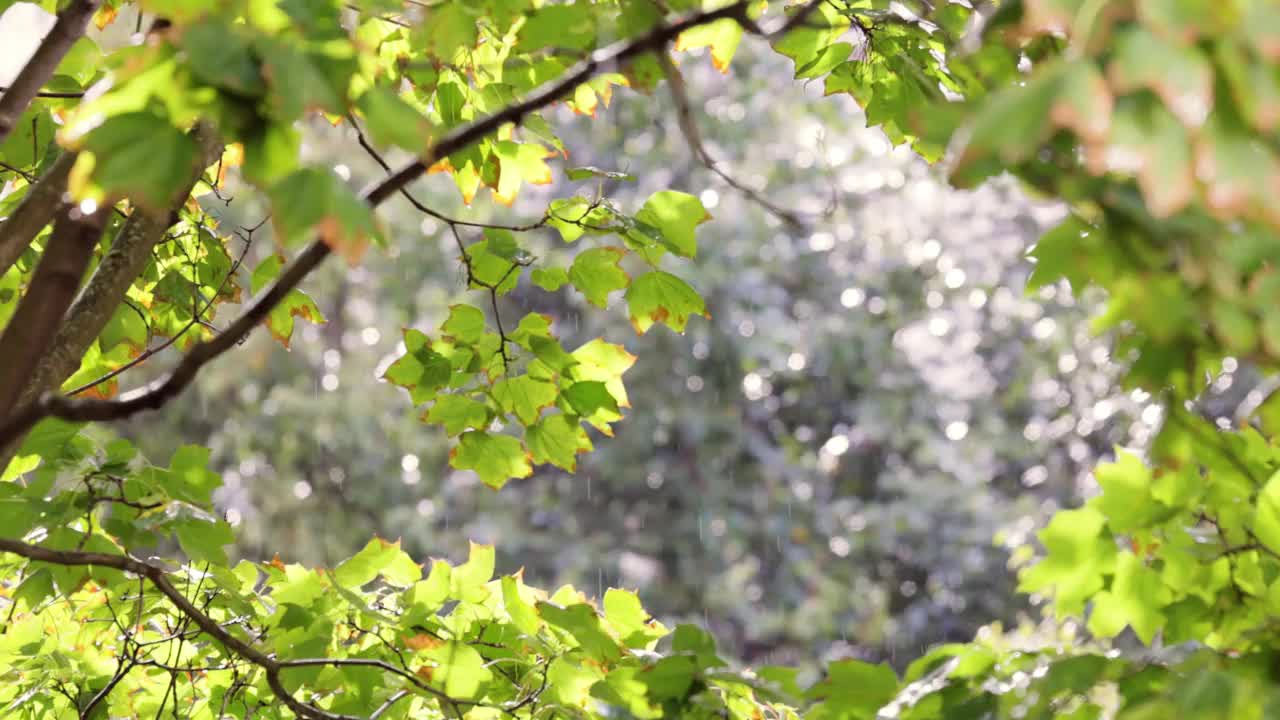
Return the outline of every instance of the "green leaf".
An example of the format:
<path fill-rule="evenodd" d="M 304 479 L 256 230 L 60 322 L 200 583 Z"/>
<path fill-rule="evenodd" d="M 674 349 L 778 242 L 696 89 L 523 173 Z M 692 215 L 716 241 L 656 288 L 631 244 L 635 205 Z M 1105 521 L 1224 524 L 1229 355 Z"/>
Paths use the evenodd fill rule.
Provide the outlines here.
<path fill-rule="evenodd" d="M 450 305 L 449 317 L 440 329 L 446 337 L 465 344 L 473 344 L 479 341 L 485 333 L 486 327 L 485 318 L 483 312 L 474 306 L 463 304 Z"/>
<path fill-rule="evenodd" d="M 572 358 L 578 363 L 574 369 L 574 377 L 580 380 L 587 380 L 603 382 L 610 395 L 616 399 L 618 407 L 629 407 L 629 400 L 621 377 L 636 362 L 636 357 L 628 352 L 623 346 L 609 343 L 598 338 L 586 343 L 571 353 Z"/>
<path fill-rule="evenodd" d="M 638 334 L 643 334 L 656 323 L 664 323 L 677 332 L 683 332 L 691 315 L 709 316 L 702 298 L 689 284 L 677 277 L 664 271 L 655 270 L 635 278 L 626 294 L 632 324 Z"/>
<path fill-rule="evenodd" d="M 892 700 L 898 690 L 898 677 L 887 664 L 873 664 L 858 660 L 842 660 L 831 664 L 828 668 L 826 677 L 807 692 L 807 697 L 824 701 L 825 707 L 837 717 L 850 714 L 854 717 L 872 718 L 878 710 Z"/>
<path fill-rule="evenodd" d="M 173 523 L 175 534 L 182 549 L 193 562 L 223 565 L 227 564 L 227 557 L 222 547 L 235 543 L 236 538 L 230 525 L 223 521 L 213 521 L 193 519 L 187 519 Z"/>
<path fill-rule="evenodd" d="M 626 288 L 630 282 L 630 276 L 620 267 L 619 262 L 626 254 L 625 250 L 615 247 L 598 247 L 581 252 L 575 257 L 568 274 L 569 281 L 587 298 L 588 302 L 603 309 L 608 306 L 608 295 L 612 292 Z"/>
<path fill-rule="evenodd" d="M 677 191 L 667 190 L 655 193 L 649 197 L 635 217 L 639 220 L 658 229 L 663 239 L 663 245 L 672 252 L 683 257 L 694 258 L 697 253 L 695 230 L 696 226 L 711 219 L 711 216 L 697 197 Z"/>
<path fill-rule="evenodd" d="M 208 18 L 184 27 L 180 37 L 181 45 L 186 52 L 187 63 L 196 78 L 209 85 L 226 90 L 241 97 L 254 98 L 262 96 L 267 88 L 242 26 L 233 26 L 217 18 Z"/>
<path fill-rule="evenodd" d="M 200 506 L 206 506 L 211 503 L 214 490 L 221 486 L 221 478 L 209 469 L 210 451 L 206 446 L 186 445 L 177 449 L 172 456 L 168 470 L 169 476 L 166 490 L 172 497 Z"/>
<path fill-rule="evenodd" d="M 621 657 L 621 651 L 617 643 L 602 629 L 599 616 L 589 605 L 579 604 L 562 607 L 550 602 L 540 602 L 536 606 L 541 617 L 549 624 L 567 631 L 588 656 L 598 661 L 615 662 Z"/>
<path fill-rule="evenodd" d="M 494 545 L 470 542 L 468 559 L 466 563 L 453 568 L 452 577 L 451 592 L 458 595 L 464 594 L 489 582 L 495 571 L 496 554 Z"/>
<path fill-rule="evenodd" d="M 1213 104 L 1213 73 L 1207 59 L 1199 49 L 1179 43 L 1165 42 L 1142 29 L 1132 28 L 1119 34 L 1107 73 L 1111 82 L 1119 91 L 1126 92 L 1146 87 L 1159 95 L 1171 112 L 1187 127 L 1197 127 L 1203 124 Z"/>
<path fill-rule="evenodd" d="M 575 50 L 586 50 L 594 45 L 596 33 L 594 16 L 590 7 L 586 5 L 576 4 L 572 5 L 551 5 L 540 7 L 527 16 L 518 36 L 515 52 L 524 53 L 550 46 Z"/>
<path fill-rule="evenodd" d="M 0 145 L 0 155 L 8 165 L 20 168 L 26 168 L 35 166 L 53 139 L 56 129 L 49 108 L 42 103 L 34 102 L 26 110 L 17 121 L 9 134 Z"/>
<path fill-rule="evenodd" d="M 533 269 L 531 275 L 531 279 L 534 284 L 548 292 L 555 292 L 564 285 L 569 282 L 569 274 L 565 269 L 558 267 L 540 268 Z"/>
<path fill-rule="evenodd" d="M 537 421 L 542 410 L 553 405 L 558 395 L 556 386 L 552 383 L 536 379 L 526 374 L 499 380 L 492 387 L 493 396 L 507 412 L 514 412 L 522 424 L 531 425 Z"/>
<path fill-rule="evenodd" d="M 1253 532 L 1265 546 L 1274 552 L 1280 552 L 1280 472 L 1276 472 L 1269 479 L 1258 495 L 1253 521 Z"/>
<path fill-rule="evenodd" d="M 1098 593 L 1094 597 L 1088 625 L 1090 632 L 1100 637 L 1113 637 L 1127 625 L 1131 627 L 1142 641 L 1149 644 L 1158 630 L 1164 625 L 1166 619 L 1161 610 L 1168 601 L 1168 590 L 1163 586 L 1160 574 L 1147 567 L 1134 553 L 1124 552 L 1119 554 L 1115 564 L 1115 574 L 1109 589 Z"/>
<path fill-rule="evenodd" d="M 318 110 L 339 115 L 347 109 L 348 88 L 356 66 L 353 58 L 328 57 L 321 52 L 314 52 L 276 38 L 259 35 L 255 39 L 255 47 L 263 59 L 262 73 L 271 89 L 266 98 L 276 120 L 289 124 L 311 111 Z"/>
<path fill-rule="evenodd" d="M 453 366 L 449 359 L 432 349 L 425 335 L 414 329 L 405 329 L 404 334 L 406 353 L 389 366 L 383 375 L 384 379 L 409 391 L 414 404 L 419 404 L 433 399 L 438 391 L 448 385 L 453 373 Z"/>
<path fill-rule="evenodd" d="M 552 153 L 540 144 L 524 143 L 520 144 L 510 141 L 501 141 L 494 146 L 494 152 L 499 164 L 499 177 L 495 196 L 500 202 L 511 205 L 523 183 L 544 185 L 552 182 L 552 172 L 545 159 Z"/>
<path fill-rule="evenodd" d="M 450 466 L 462 470 L 473 470 L 487 486 L 500 489 L 508 480 L 528 477 L 532 472 L 529 455 L 517 438 L 480 431 L 467 431 L 460 436 L 458 445 L 450 452 Z"/>
<path fill-rule="evenodd" d="M 292 126 L 273 122 L 258 125 L 246 132 L 243 139 L 244 151 L 244 160 L 241 170 L 245 178 L 261 187 L 269 187 L 297 169 L 300 152 L 301 136 Z"/>
<path fill-rule="evenodd" d="M 666 634 L 666 629 L 655 621 L 651 623 L 651 617 L 644 609 L 638 596 L 633 592 L 611 587 L 604 594 L 603 602 L 605 619 L 622 638 L 625 645 L 632 648 L 644 648 Z"/>
<path fill-rule="evenodd" d="M 1138 457 L 1131 453 L 1117 450 L 1117 459 L 1115 463 L 1103 463 L 1096 468 L 1095 475 L 1103 493 L 1094 500 L 1094 504 L 1107 518 L 1108 525 L 1114 530 L 1120 532 L 1130 532 L 1147 526 L 1154 517 L 1158 509 L 1153 503 L 1151 492 L 1151 473 Z"/>
<path fill-rule="evenodd" d="M 288 349 L 294 326 L 294 319 L 299 317 L 314 324 L 323 324 L 326 320 L 319 308 L 309 296 L 300 290 L 294 289 L 289 291 L 281 302 L 271 310 L 266 323 L 273 337 Z M 259 264 L 251 275 L 251 286 L 254 292 L 261 292 L 277 278 L 284 264 L 284 259 L 278 255 L 272 255 Z"/>
<path fill-rule="evenodd" d="M 1022 592 L 1052 592 L 1054 596 L 1054 607 L 1059 616 L 1082 613 L 1085 601 L 1103 588 L 1103 574 L 1113 571 L 1117 551 L 1113 540 L 1103 534 L 1107 519 L 1099 512 L 1089 506 L 1078 510 L 1059 511 L 1045 529 L 1038 535 L 1047 552 L 1046 558 L 1021 573 L 1019 587 Z"/>
<path fill-rule="evenodd" d="M 512 619 L 513 624 L 529 637 L 537 636 L 542 627 L 542 623 L 537 614 L 532 603 L 525 599 L 525 589 L 519 573 L 514 576 L 504 576 L 501 581 L 503 593 L 503 606 Z"/>
<path fill-rule="evenodd" d="M 158 212 L 165 211 L 180 199 L 174 196 L 188 181 L 195 169 L 197 149 L 193 140 L 162 118 L 149 112 L 133 112 L 113 116 L 91 131 L 78 142 L 79 147 L 91 155 L 81 154 L 77 160 L 71 179 L 72 192 L 79 197 L 117 198 L 125 195 L 134 202 Z"/>
<path fill-rule="evenodd" d="M 452 62 L 459 51 L 472 49 L 478 41 L 478 20 L 474 8 L 467 3 L 457 2 L 446 2 L 435 5 L 427 12 L 425 21 L 416 28 L 414 34 L 415 45 L 424 48 L 445 63 Z"/>
<path fill-rule="evenodd" d="M 353 263 L 358 261 L 371 241 L 381 242 L 382 236 L 371 208 L 359 198 L 332 172 L 316 168 L 303 168 L 292 173 L 274 185 L 268 193 L 272 206 L 272 223 L 281 242 L 287 246 L 302 242 L 314 233 L 327 245 Z"/>
<path fill-rule="evenodd" d="M 620 418 L 617 400 L 609 391 L 605 383 L 597 381 L 581 381 L 573 384 L 564 390 L 565 398 L 578 414 L 585 416 L 591 416 L 599 411 L 604 410 Z"/>
<path fill-rule="evenodd" d="M 517 286 L 521 273 L 521 266 L 502 256 L 490 251 L 490 240 L 482 240 L 467 247 L 466 252 L 471 271 L 472 281 L 470 286 L 474 289 L 494 289 L 500 295 L 508 293 Z M 503 248 L 500 243 L 498 249 L 500 253 L 510 248 Z"/>
<path fill-rule="evenodd" d="M 636 180 L 635 176 L 627 173 L 606 170 L 592 166 L 582 166 L 566 169 L 566 176 L 572 181 L 579 181 L 597 178 L 604 180 L 611 180 L 631 182 Z"/>
<path fill-rule="evenodd" d="M 412 585 L 421 579 L 421 568 L 402 550 L 398 541 L 394 543 L 376 537 L 355 555 L 339 564 L 334 570 L 333 574 L 338 583 L 347 588 L 358 589 L 381 575 L 394 584 L 402 586 Z"/>
<path fill-rule="evenodd" d="M 435 131 L 430 121 L 392 91 L 374 86 L 360 97 L 359 106 L 369 133 L 376 144 L 383 146 L 395 146 L 409 151 L 417 155 L 423 154 L 432 141 Z"/>
<path fill-rule="evenodd" d="M 435 647 L 429 648 L 423 651 L 424 656 L 438 663 L 434 671 L 430 673 L 431 682 L 448 696 L 461 699 L 473 698 L 482 695 L 482 688 L 492 679 L 493 674 L 486 666 L 485 660 L 476 649 L 465 643 L 456 641 L 448 641 Z"/>
<path fill-rule="evenodd" d="M 457 435 L 467 429 L 484 429 L 489 423 L 489 410 L 485 404 L 460 395 L 446 394 L 438 397 L 425 415 L 425 421 L 443 425 L 450 436 Z"/>
<path fill-rule="evenodd" d="M 593 446 L 585 430 L 575 417 L 564 414 L 555 414 L 543 418 L 535 424 L 530 426 L 526 432 L 525 441 L 529 448 L 534 463 L 550 463 L 571 473 L 576 471 L 576 455 L 592 451 Z"/>

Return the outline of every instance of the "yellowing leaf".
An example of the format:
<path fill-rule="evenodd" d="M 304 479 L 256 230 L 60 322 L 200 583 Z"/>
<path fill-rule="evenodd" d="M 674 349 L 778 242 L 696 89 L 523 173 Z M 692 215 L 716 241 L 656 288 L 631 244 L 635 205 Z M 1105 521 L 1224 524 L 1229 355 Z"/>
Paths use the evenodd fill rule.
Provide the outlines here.
<path fill-rule="evenodd" d="M 725 18 L 714 22 L 696 26 L 680 34 L 675 45 L 677 52 L 702 47 L 710 47 L 713 65 L 722 73 L 726 73 L 743 35 L 743 28 L 735 19 Z"/>
<path fill-rule="evenodd" d="M 287 246 L 301 242 L 313 231 L 325 243 L 353 264 L 358 262 L 370 241 L 381 241 L 382 234 L 370 207 L 330 172 L 315 168 L 303 168 L 288 175 L 273 186 L 268 193 L 272 206 L 272 222 L 282 243 Z"/>

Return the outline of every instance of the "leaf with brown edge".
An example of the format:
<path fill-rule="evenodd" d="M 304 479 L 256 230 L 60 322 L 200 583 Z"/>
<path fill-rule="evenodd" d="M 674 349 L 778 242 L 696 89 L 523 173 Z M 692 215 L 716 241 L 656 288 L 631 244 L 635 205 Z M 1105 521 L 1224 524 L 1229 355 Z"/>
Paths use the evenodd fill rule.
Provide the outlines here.
<path fill-rule="evenodd" d="M 1198 128 L 1204 123 L 1213 105 L 1214 97 L 1214 76 L 1209 60 L 1198 48 L 1181 46 L 1165 42 L 1143 29 L 1129 29 L 1117 38 L 1115 51 L 1107 69 L 1107 77 L 1116 90 L 1127 93 L 1143 88 L 1150 89 L 1160 96 L 1172 113 L 1188 128 Z"/>
<path fill-rule="evenodd" d="M 576 472 L 576 455 L 592 451 L 593 445 L 585 430 L 575 417 L 561 413 L 548 416 L 528 428 L 525 439 L 535 463 L 550 463 L 569 472 Z"/>
<path fill-rule="evenodd" d="M 545 160 L 555 153 L 536 143 L 516 143 L 505 139 L 495 145 L 493 155 L 496 160 L 498 175 L 494 195 L 495 199 L 506 205 L 512 205 L 522 184 L 527 183 L 538 185 L 550 184 L 553 179 L 550 167 Z"/>
<path fill-rule="evenodd" d="M 696 48 L 709 47 L 712 62 L 715 68 L 726 74 L 744 33 L 742 26 L 735 19 L 725 18 L 711 23 L 703 24 L 685 31 L 676 39 L 675 51 L 685 51 Z"/>
<path fill-rule="evenodd" d="M 1185 129 L 1163 106 L 1148 95 L 1146 99 L 1126 98 L 1115 111 L 1109 142 L 1101 154 L 1089 156 L 1092 172 L 1118 172 L 1136 175 L 1138 184 L 1154 217 L 1167 217 L 1185 207 L 1195 196 L 1195 181 L 1190 142 Z"/>
<path fill-rule="evenodd" d="M 304 241 L 314 231 L 324 243 L 353 264 L 357 263 L 370 242 L 381 242 L 382 234 L 371 208 L 345 185 L 337 176 L 326 170 L 315 168 L 302 168 L 285 177 L 268 191 L 272 207 L 272 222 L 281 243 L 287 247 Z"/>
<path fill-rule="evenodd" d="M 118 8 L 112 4 L 103 4 L 94 14 L 92 20 L 94 25 L 99 31 L 103 30 L 109 25 L 113 23 L 119 14 Z"/>
<path fill-rule="evenodd" d="M 423 633 L 404 637 L 404 645 L 409 648 L 416 651 L 423 650 L 429 650 L 441 646 L 444 641 Z M 419 671 L 421 675 L 421 670 L 429 670 L 429 668 L 423 668 Z M 430 679 L 430 672 L 425 679 Z"/>
<path fill-rule="evenodd" d="M 709 316 L 703 299 L 694 288 L 683 280 L 665 271 L 655 270 L 634 279 L 626 295 L 632 324 L 638 334 L 646 333 L 654 324 L 663 323 L 682 334 L 691 315 Z"/>
<path fill-rule="evenodd" d="M 321 324 L 326 321 L 321 311 L 307 294 L 295 288 L 286 295 L 283 301 L 273 308 L 264 322 L 273 336 L 288 349 L 294 325 L 294 318 L 299 317 L 314 324 Z M 267 258 L 255 268 L 251 276 L 251 287 L 254 293 L 259 293 L 273 282 L 280 272 L 284 263 L 284 257 L 276 254 Z"/>

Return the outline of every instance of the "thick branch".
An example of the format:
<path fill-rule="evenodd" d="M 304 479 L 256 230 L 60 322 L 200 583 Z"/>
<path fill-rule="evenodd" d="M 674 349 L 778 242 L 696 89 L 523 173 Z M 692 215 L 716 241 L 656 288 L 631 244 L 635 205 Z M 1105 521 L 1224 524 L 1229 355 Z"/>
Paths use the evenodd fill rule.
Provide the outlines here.
<path fill-rule="evenodd" d="M 86 216 L 77 207 L 66 207 L 59 213 L 47 246 L 35 271 L 28 290 L 21 300 L 0 338 L 0 387 L 0 418 L 10 415 L 23 388 L 27 386 L 38 363 L 50 346 L 55 333 L 79 287 L 101 233 L 109 208 L 101 208 Z"/>
<path fill-rule="evenodd" d="M 126 296 L 129 288 L 151 260 L 153 248 L 165 237 L 173 215 L 190 194 L 204 170 L 217 160 L 222 148 L 217 135 L 209 125 L 198 124 L 191 132 L 200 150 L 182 188 L 176 188 L 175 195 L 180 198 L 174 207 L 155 210 L 136 207 L 117 235 L 67 316 L 48 351 L 43 355 L 30 381 L 18 397 L 18 405 L 28 404 L 44 392 L 57 389 L 79 366 L 82 357 L 101 332 Z"/>
<path fill-rule="evenodd" d="M 231 349 L 268 316 L 272 309 L 331 253 L 327 244 L 318 240 L 307 246 L 285 269 L 275 283 L 219 336 L 194 346 L 170 375 L 149 389 L 128 398 L 115 400 L 73 399 L 49 392 L 0 424 L 0 443 L 7 445 L 26 433 L 37 421 L 52 415 L 69 421 L 105 421 L 125 418 L 144 410 L 157 409 L 182 392 L 204 365 Z M 478 142 L 508 123 L 515 123 L 562 98 L 579 85 L 601 72 L 614 70 L 623 63 L 650 52 L 664 52 L 668 43 L 688 29 L 723 19 L 747 23 L 748 0 L 742 0 L 728 6 L 696 14 L 670 24 L 660 25 L 636 39 L 621 41 L 596 52 L 560 78 L 531 93 L 528 97 L 495 113 L 458 128 L 439 139 L 421 159 L 409 163 L 363 192 L 363 199 L 375 207 L 424 174 L 431 164 Z M 773 37 L 796 25 L 817 4 L 816 0 L 801 8 L 778 29 L 764 35 Z M 747 28 L 756 31 L 754 24 Z"/>
<path fill-rule="evenodd" d="M 63 206 L 69 172 L 75 161 L 77 154 L 68 152 L 61 155 L 43 176 L 30 186 L 23 200 L 10 216 L 0 224 L 0 276 L 4 275 L 30 245 L 37 235 L 53 218 L 59 209 Z"/>
<path fill-rule="evenodd" d="M 38 94 L 42 86 L 50 79 L 63 58 L 75 42 L 84 36 L 88 22 L 100 4 L 100 0 L 72 0 L 71 4 L 58 14 L 56 22 L 25 66 L 0 98 L 0 143 L 9 135 L 28 106 Z"/>

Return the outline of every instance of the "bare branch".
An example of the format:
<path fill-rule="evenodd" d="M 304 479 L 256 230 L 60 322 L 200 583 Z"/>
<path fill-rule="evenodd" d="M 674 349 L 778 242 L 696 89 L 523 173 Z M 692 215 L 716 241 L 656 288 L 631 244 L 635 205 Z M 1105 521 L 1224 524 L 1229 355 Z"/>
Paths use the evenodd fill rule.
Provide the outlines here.
<path fill-rule="evenodd" d="M 125 418 L 143 410 L 158 409 L 182 392 L 204 365 L 236 346 L 257 325 L 332 252 L 324 242 L 318 239 L 304 248 L 284 270 L 274 284 L 221 334 L 192 348 L 170 375 L 152 387 L 129 398 L 115 400 L 71 399 L 55 393 L 47 393 L 0 424 L 0 444 L 10 445 L 43 418 L 53 416 L 72 421 L 105 421 Z M 691 15 L 669 24 L 657 26 L 638 38 L 624 40 L 594 52 L 563 76 L 497 112 L 453 130 L 439 139 L 422 158 L 408 163 L 362 192 L 362 197 L 374 208 L 423 175 L 432 164 L 481 140 L 508 124 L 518 124 L 528 115 L 554 103 L 600 72 L 613 71 L 624 63 L 651 52 L 663 53 L 668 44 L 684 31 L 722 19 L 743 20 L 749 0 L 741 0 L 730 5 Z M 817 1 L 802 7 L 778 29 L 764 34 L 770 38 L 803 20 Z"/>
<path fill-rule="evenodd" d="M 28 385 L 36 367 L 51 345 L 54 335 L 79 287 L 103 228 L 109 209 L 100 207 L 90 214 L 82 213 L 78 207 L 64 207 L 57 217 L 48 244 L 36 268 L 27 293 L 23 296 L 0 338 L 0 356 L 5 359 L 0 365 L 0 417 L 9 417 L 24 387 Z"/>
<path fill-rule="evenodd" d="M 0 276 L 4 275 L 30 245 L 35 238 L 64 204 L 63 199 L 66 189 L 69 172 L 75 161 L 77 154 L 68 152 L 62 154 L 42 177 L 29 187 L 27 193 L 13 213 L 0 226 Z"/>
<path fill-rule="evenodd" d="M 84 97 L 85 92 L 62 92 L 40 91 L 36 93 L 36 97 L 50 99 L 76 99 Z M 6 92 L 11 88 L 0 86 L 0 93 Z"/>
<path fill-rule="evenodd" d="M 703 144 L 697 127 L 693 108 L 688 97 L 684 84 L 683 77 L 667 55 L 659 54 L 659 60 L 667 79 L 673 101 L 676 107 L 677 123 L 693 155 L 702 165 L 722 179 L 727 184 L 749 199 L 794 228 L 802 229 L 805 225 L 796 214 L 772 202 L 761 193 L 739 181 L 722 168 L 711 156 Z"/>
<path fill-rule="evenodd" d="M 371 714 L 369 720 L 378 720 L 398 702 L 403 698 L 410 694 L 408 690 L 399 690 L 391 695 L 384 703 Z"/>
<path fill-rule="evenodd" d="M 71 4 L 59 13 L 54 25 L 25 66 L 0 98 L 0 143 L 12 132 L 22 114 L 39 92 L 41 87 L 50 79 L 63 58 L 77 40 L 84 36 L 88 22 L 100 4 L 100 0 L 72 0 Z"/>

